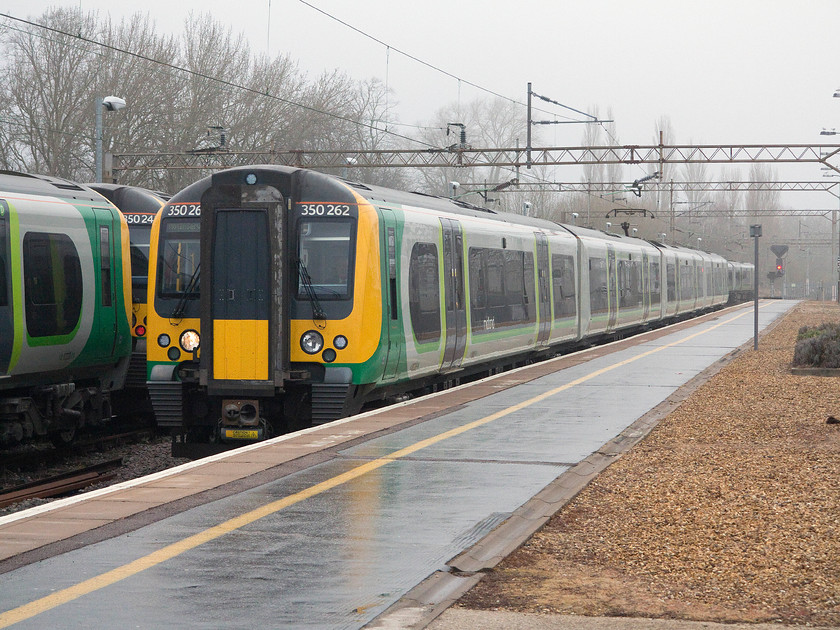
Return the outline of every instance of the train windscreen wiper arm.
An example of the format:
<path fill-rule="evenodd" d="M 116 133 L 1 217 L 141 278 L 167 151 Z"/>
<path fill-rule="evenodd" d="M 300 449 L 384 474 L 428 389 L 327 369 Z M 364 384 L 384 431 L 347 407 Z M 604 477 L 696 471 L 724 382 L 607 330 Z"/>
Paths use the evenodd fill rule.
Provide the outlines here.
<path fill-rule="evenodd" d="M 317 325 L 317 320 L 326 320 L 326 314 L 321 306 L 313 287 L 310 275 L 304 263 L 298 258 L 297 263 L 301 284 L 312 306 L 313 312 L 313 320 Z"/>
<path fill-rule="evenodd" d="M 170 315 L 170 319 L 179 319 L 183 316 L 186 306 L 188 297 L 195 289 L 200 277 L 200 262 L 196 267 L 187 284 L 177 304 Z"/>

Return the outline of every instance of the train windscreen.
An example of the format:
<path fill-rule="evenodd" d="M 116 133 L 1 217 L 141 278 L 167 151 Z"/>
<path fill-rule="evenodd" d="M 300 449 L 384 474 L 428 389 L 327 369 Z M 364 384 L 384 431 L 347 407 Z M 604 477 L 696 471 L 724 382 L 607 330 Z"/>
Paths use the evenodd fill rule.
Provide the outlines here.
<path fill-rule="evenodd" d="M 300 272 L 298 276 L 298 298 L 304 298 L 311 290 L 318 299 L 346 299 L 351 295 L 351 276 L 350 272 L 352 231 L 353 225 L 350 221 L 301 221 L 299 245 Z"/>
<path fill-rule="evenodd" d="M 168 219 L 163 222 L 159 246 L 158 279 L 159 294 L 163 297 L 198 297 L 199 293 L 200 235 L 200 219 Z"/>

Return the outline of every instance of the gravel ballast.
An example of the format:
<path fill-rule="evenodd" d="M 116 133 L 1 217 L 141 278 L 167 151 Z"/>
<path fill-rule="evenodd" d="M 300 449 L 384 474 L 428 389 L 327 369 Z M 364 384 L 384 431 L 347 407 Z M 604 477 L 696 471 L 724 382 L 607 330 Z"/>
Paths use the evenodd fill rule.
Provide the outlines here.
<path fill-rule="evenodd" d="M 801 326 L 840 321 L 840 307 L 832 303 L 802 302 L 760 340 L 758 352 L 748 347 L 663 421 L 646 438 L 599 476 L 526 544 L 485 577 L 458 605 L 464 608 L 604 616 L 659 617 L 702 621 L 763 622 L 840 626 L 840 426 L 829 419 L 840 416 L 840 379 L 835 376 L 792 375 L 790 368 L 797 332 Z"/>

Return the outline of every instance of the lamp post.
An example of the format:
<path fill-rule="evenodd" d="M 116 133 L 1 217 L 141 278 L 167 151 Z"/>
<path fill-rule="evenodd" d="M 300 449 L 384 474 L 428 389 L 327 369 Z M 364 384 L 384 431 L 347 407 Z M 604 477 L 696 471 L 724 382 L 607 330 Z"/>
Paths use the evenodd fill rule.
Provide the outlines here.
<path fill-rule="evenodd" d="M 758 309 L 759 273 L 759 249 L 758 240 L 762 235 L 762 228 L 761 224 L 750 225 L 750 237 L 754 239 L 754 317 L 754 350 L 758 350 Z"/>
<path fill-rule="evenodd" d="M 126 106 L 125 100 L 119 97 L 113 96 L 108 96 L 101 99 L 97 98 L 96 102 L 95 119 L 96 133 L 95 176 L 95 182 L 102 182 L 103 174 L 103 129 L 102 116 L 103 109 L 110 111 L 118 111 Z"/>

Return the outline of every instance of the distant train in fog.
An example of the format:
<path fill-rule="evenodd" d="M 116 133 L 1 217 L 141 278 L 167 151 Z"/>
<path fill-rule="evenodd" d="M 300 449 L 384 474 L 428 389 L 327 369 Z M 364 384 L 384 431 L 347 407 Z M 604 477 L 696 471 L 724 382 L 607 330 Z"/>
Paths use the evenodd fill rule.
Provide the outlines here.
<path fill-rule="evenodd" d="M 699 313 L 748 296 L 754 279 L 752 265 L 729 262 L 719 255 L 484 209 L 460 201 L 365 185 L 306 170 L 276 166 L 252 166 L 225 170 L 187 187 L 169 200 L 152 227 L 149 275 L 148 340 L 149 389 L 159 425 L 171 428 L 176 444 L 250 441 L 349 415 L 365 404 L 410 392 L 430 391 L 601 338 Z"/>

